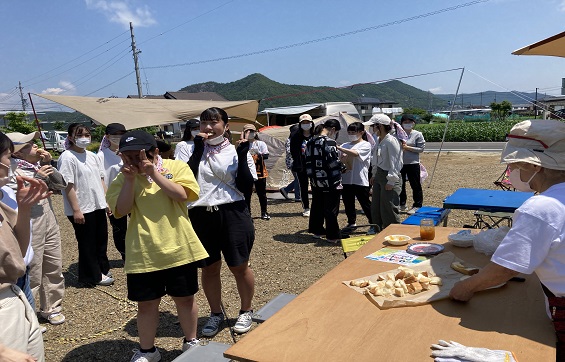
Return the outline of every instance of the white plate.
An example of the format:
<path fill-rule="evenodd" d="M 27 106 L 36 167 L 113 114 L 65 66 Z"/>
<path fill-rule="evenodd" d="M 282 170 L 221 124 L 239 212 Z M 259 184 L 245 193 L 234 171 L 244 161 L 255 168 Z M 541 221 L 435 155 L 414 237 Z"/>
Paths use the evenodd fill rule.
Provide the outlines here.
<path fill-rule="evenodd" d="M 385 241 L 392 245 L 399 246 L 408 244 L 408 243 L 411 239 L 412 238 L 406 235 L 389 235 L 384 238 Z"/>

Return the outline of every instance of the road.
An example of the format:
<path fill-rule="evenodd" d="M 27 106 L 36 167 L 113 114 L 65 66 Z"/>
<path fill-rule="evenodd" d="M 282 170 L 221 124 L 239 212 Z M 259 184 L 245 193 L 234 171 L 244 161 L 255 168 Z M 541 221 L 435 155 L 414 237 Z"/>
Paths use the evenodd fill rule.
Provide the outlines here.
<path fill-rule="evenodd" d="M 501 152 L 506 142 L 445 142 L 442 147 L 442 151 L 461 152 L 467 152 L 471 151 L 480 152 Z M 439 142 L 427 142 L 426 145 L 425 151 L 430 152 L 436 152 L 439 150 L 441 143 Z"/>

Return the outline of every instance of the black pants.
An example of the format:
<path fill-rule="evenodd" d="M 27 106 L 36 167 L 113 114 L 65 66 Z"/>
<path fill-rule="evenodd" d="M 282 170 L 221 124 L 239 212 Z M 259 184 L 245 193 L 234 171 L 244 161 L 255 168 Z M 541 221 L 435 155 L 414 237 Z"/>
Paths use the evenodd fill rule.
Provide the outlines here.
<path fill-rule="evenodd" d="M 420 167 L 419 163 L 417 164 L 405 164 L 401 170 L 402 185 L 402 189 L 400 195 L 400 205 L 406 205 L 407 198 L 406 191 L 406 180 L 407 178 L 412 189 L 413 203 L 413 207 L 422 207 L 423 203 L 423 194 L 421 182 L 420 177 Z"/>
<path fill-rule="evenodd" d="M 304 209 L 308 209 L 310 208 L 309 203 L 309 195 L 308 191 L 309 181 L 306 171 L 298 171 L 300 172 L 296 172 L 299 184 L 300 190 L 300 195 L 302 203 Z"/>
<path fill-rule="evenodd" d="M 78 244 L 78 248 L 79 258 L 78 262 L 79 282 L 94 285 L 101 281 L 102 274 L 107 274 L 109 270 L 109 261 L 107 255 L 108 233 L 106 214 L 105 208 L 84 214 L 85 224 L 76 224 L 72 216 L 68 216 L 73 226 Z"/>
<path fill-rule="evenodd" d="M 345 212 L 347 216 L 348 224 L 356 224 L 355 197 L 358 200 L 364 213 L 368 220 L 368 224 L 372 224 L 371 209 L 371 202 L 369 192 L 369 186 L 353 185 L 343 184 L 342 196 L 343 202 L 345 208 Z"/>
<path fill-rule="evenodd" d="M 313 187 L 312 192 L 312 205 L 309 220 L 309 228 L 308 232 L 318 235 L 326 235 L 326 239 L 341 239 L 341 235 L 337 217 L 339 212 L 340 196 L 340 190 L 324 190 Z M 325 222 L 325 229 L 324 226 L 324 220 Z"/>
<path fill-rule="evenodd" d="M 115 215 L 109 215 L 109 220 L 112 227 L 112 233 L 115 247 L 121 255 L 122 258 L 125 262 L 125 239 L 127 230 L 128 222 L 128 217 L 126 216 L 118 219 L 113 216 Z"/>
<path fill-rule="evenodd" d="M 260 206 L 261 210 L 261 214 L 267 213 L 267 205 L 266 184 L 267 178 L 260 178 L 254 182 L 255 187 L 255 191 L 259 199 Z M 251 198 L 252 194 L 247 194 L 249 195 L 244 195 L 250 214 L 251 212 Z"/>

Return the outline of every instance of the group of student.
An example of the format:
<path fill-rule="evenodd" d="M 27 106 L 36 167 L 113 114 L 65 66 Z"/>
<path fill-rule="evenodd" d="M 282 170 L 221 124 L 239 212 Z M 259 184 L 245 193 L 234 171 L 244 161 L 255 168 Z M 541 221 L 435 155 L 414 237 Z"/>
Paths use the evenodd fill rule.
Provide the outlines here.
<path fill-rule="evenodd" d="M 419 154 L 424 151 L 425 141 L 422 133 L 413 129 L 416 122 L 412 115 L 403 115 L 399 124 L 384 114 L 376 114 L 366 123 L 354 122 L 347 126 L 348 142 L 338 145 L 336 141 L 341 129 L 340 122 L 336 119 L 329 119 L 315 127 L 312 118 L 309 114 L 304 114 L 299 117 L 298 127 L 292 128 L 287 143 L 287 166 L 292 172 L 294 179 L 289 185 L 280 189 L 281 194 L 289 200 L 288 193 L 294 190 L 296 201 L 299 197 L 304 207 L 303 216 L 310 217 L 308 230 L 316 238 L 326 237 L 326 242 L 339 243 L 342 233 L 349 233 L 357 227 L 356 220 L 355 199 L 357 199 L 370 225 L 368 234 L 374 234 L 391 224 L 400 222 L 399 211 L 406 211 L 410 214 L 415 213 L 423 204 L 423 195 L 420 174 L 421 167 Z M 348 225 L 340 229 L 337 219 L 341 199 L 343 199 Z M 406 181 L 410 183 L 413 195 L 413 207 L 407 210 Z M 312 207 L 309 207 L 308 186 L 312 191 Z M 365 126 L 369 126 L 371 132 L 366 132 Z"/>
<path fill-rule="evenodd" d="M 90 129 L 77 123 L 69 126 L 65 152 L 59 156 L 58 170 L 50 166 L 50 155 L 34 146 L 34 134 L 17 136 L 15 141 L 0 133 L 0 180 L 7 184 L 13 179 L 12 167 L 17 175 L 16 194 L 12 203 L 20 208 L 16 217 L 8 202 L 0 202 L 1 233 L 11 234 L 10 242 L 0 248 L 0 255 L 14 262 L 2 264 L 0 275 L 0 312 L 3 322 L 7 312 L 26 332 L 11 338 L 6 332 L 12 324 L 7 323 L 0 332 L 0 359 L 15 356 L 44 361 L 44 353 L 40 329 L 34 309 L 25 295 L 16 285 L 17 279 L 26 274 L 23 257 L 29 245 L 29 220 L 33 229 L 32 245 L 45 265 L 38 268 L 40 289 L 48 298 L 41 295 L 40 314 L 54 324 L 64 323 L 61 305 L 64 290 L 59 233 L 47 190 L 62 190 L 65 214 L 74 228 L 78 246 L 78 281 L 86 285 L 110 286 L 114 282 L 107 255 L 108 230 L 107 216 L 112 226 L 116 248 L 121 254 L 127 279 L 128 298 L 138 303 L 137 322 L 140 346 L 130 361 L 160 361 L 160 353 L 154 344 L 159 316 L 159 302 L 166 293 L 173 299 L 184 335 L 183 352 L 196 344 L 198 308 L 193 297 L 199 289 L 198 268 L 202 271 L 202 287 L 212 313 L 201 331 L 204 336 L 214 336 L 225 319 L 221 307 L 221 254 L 235 278 L 241 302 L 239 315 L 233 329 L 237 333 L 246 333 L 252 325 L 252 301 L 254 293 L 254 275 L 248 263 L 255 237 L 254 227 L 246 199 L 259 179 L 255 165 L 261 150 L 252 153 L 253 141 L 244 137 L 233 146 L 227 136 L 229 132 L 228 114 L 220 108 L 209 108 L 201 114 L 197 130 L 192 120 L 186 125 L 192 142 L 187 159 L 165 159 L 161 157 L 156 138 L 143 131 L 127 131 L 123 125 L 115 123 L 108 125 L 97 155 L 85 149 L 91 142 Z M 46 267 L 47 256 L 52 243 L 58 257 L 53 266 Z M 50 217 L 48 221 L 37 222 L 32 209 L 41 207 L 41 218 Z M 19 309 L 5 310 L 3 305 L 15 302 Z M 28 149 L 38 155 L 23 161 Z M 31 169 L 34 175 L 20 174 L 20 169 Z M 34 275 L 36 264 L 31 264 L 30 275 Z M 13 149 L 24 144 L 24 151 Z M 28 229 L 25 235 L 26 218 Z"/>

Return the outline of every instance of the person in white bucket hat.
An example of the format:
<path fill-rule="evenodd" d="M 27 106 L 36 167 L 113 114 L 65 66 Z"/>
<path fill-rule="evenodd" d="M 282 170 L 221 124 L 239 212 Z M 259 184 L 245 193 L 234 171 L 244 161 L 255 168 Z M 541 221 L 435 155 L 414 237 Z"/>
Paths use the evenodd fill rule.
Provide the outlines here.
<path fill-rule="evenodd" d="M 557 361 L 565 360 L 565 350 L 562 346 L 565 341 L 565 328 L 561 327 L 565 319 L 565 127 L 565 123 L 553 120 L 522 121 L 513 127 L 508 135 L 508 141 L 502 153 L 501 162 L 508 164 L 511 171 L 509 179 L 514 187 L 520 191 L 535 191 L 539 194 L 528 199 L 514 213 L 512 227 L 493 255 L 490 263 L 477 274 L 456 284 L 450 292 L 452 298 L 461 301 L 468 301 L 473 297 L 474 293 L 504 283 L 519 273 L 528 274 L 536 273 L 548 300 L 550 315 L 554 322 L 558 338 L 557 347 Z"/>

